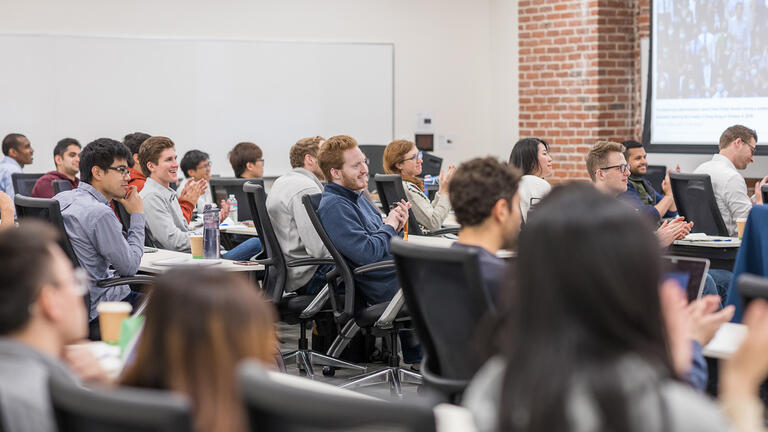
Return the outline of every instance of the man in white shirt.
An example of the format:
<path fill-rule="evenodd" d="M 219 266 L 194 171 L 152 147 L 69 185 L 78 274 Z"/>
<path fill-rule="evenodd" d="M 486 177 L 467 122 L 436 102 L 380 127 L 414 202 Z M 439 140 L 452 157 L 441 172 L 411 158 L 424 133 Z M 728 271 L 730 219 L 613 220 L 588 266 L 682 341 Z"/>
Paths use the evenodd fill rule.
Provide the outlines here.
<path fill-rule="evenodd" d="M 749 197 L 746 183 L 743 177 L 737 170 L 742 170 L 754 161 L 754 156 L 757 140 L 756 131 L 741 125 L 735 125 L 726 129 L 722 134 L 719 141 L 720 152 L 714 155 L 712 159 L 700 165 L 693 173 L 700 174 L 706 174 L 710 176 L 716 201 L 724 222 L 731 236 L 737 235 L 736 218 L 746 218 L 753 204 L 763 204 L 760 188 L 768 181 L 768 176 L 756 183 L 754 201 Z"/>
<path fill-rule="evenodd" d="M 290 150 L 290 162 L 293 170 L 277 179 L 272 186 L 266 202 L 267 209 L 274 228 L 277 239 L 287 260 L 330 257 L 310 220 L 302 202 L 302 196 L 309 194 L 321 193 L 323 189 L 320 179 L 324 178 L 316 157 L 325 138 L 317 136 L 299 140 Z M 297 291 L 303 294 L 315 294 L 326 284 L 325 274 L 332 269 L 332 265 L 315 266 L 288 267 L 288 277 L 285 288 L 287 292 Z"/>

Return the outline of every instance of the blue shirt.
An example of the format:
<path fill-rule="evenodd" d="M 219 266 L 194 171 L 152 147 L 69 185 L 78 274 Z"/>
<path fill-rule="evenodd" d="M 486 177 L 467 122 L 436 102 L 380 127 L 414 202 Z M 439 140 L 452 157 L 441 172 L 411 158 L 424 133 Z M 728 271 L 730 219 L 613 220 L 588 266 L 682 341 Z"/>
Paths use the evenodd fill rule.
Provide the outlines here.
<path fill-rule="evenodd" d="M 67 235 L 81 266 L 87 271 L 92 283 L 90 290 L 91 306 L 89 313 L 89 320 L 97 318 L 96 305 L 102 301 L 121 301 L 131 292 L 127 285 L 105 288 L 95 287 L 95 282 L 117 276 L 131 276 L 137 273 L 143 253 L 145 221 L 143 213 L 131 213 L 127 239 L 122 236 L 122 226 L 111 208 L 107 199 L 97 190 L 88 183 L 81 182 L 76 189 L 59 193 L 53 198 L 59 201 Z"/>
<path fill-rule="evenodd" d="M 357 267 L 381 261 L 393 259 L 390 250 L 391 238 L 399 235 L 394 228 L 383 223 L 381 213 L 360 193 L 334 183 L 328 183 L 324 189 L 318 212 L 318 216 L 334 245 L 353 269 Z M 355 275 L 356 287 L 370 304 L 388 303 L 399 288 L 396 272 L 393 268 L 369 272 L 361 275 Z"/>
<path fill-rule="evenodd" d="M 503 281 L 507 275 L 508 263 L 503 259 L 490 252 L 484 248 L 477 246 L 454 242 L 451 247 L 471 248 L 478 251 L 478 258 L 481 275 L 484 282 L 486 292 L 493 303 L 498 305 Z"/>
<path fill-rule="evenodd" d="M 15 195 L 15 192 L 12 181 L 12 174 L 17 173 L 22 173 L 23 169 L 16 160 L 8 156 L 6 156 L 0 163 L 0 190 L 8 194 L 13 199 Z"/>

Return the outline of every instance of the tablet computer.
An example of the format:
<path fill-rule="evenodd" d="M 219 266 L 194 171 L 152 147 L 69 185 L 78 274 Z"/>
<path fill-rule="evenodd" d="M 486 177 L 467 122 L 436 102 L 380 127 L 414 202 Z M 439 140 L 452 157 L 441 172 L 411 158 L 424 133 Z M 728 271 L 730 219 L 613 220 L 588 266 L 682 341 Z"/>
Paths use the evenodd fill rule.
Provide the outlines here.
<path fill-rule="evenodd" d="M 710 264 L 710 260 L 703 258 L 695 258 L 672 256 L 664 256 L 664 280 L 673 279 L 686 291 L 689 302 L 697 299 L 701 297 L 707 274 Z"/>

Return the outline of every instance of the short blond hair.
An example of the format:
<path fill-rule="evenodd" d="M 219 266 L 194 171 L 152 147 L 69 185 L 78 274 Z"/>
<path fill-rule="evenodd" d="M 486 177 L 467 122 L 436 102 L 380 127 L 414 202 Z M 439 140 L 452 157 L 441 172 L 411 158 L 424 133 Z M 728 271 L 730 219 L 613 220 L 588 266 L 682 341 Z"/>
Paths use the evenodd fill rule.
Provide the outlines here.
<path fill-rule="evenodd" d="M 614 152 L 622 154 L 625 152 L 625 147 L 621 144 L 617 142 L 603 140 L 599 140 L 589 151 L 586 158 L 586 165 L 590 177 L 593 182 L 596 180 L 596 171 L 605 165 L 608 161 L 609 155 Z"/>
<path fill-rule="evenodd" d="M 344 162 L 344 152 L 348 150 L 356 148 L 358 145 L 357 141 L 352 137 L 347 135 L 338 135 L 330 138 L 325 142 L 318 154 L 318 162 L 325 178 L 329 182 L 332 180 L 331 169 L 342 169 Z"/>
<path fill-rule="evenodd" d="M 289 153 L 290 163 L 292 168 L 300 168 L 304 166 L 304 160 L 306 155 L 308 154 L 316 157 L 319 151 L 320 143 L 324 141 L 323 136 L 314 136 L 316 137 L 303 138 L 296 142 L 291 148 Z"/>

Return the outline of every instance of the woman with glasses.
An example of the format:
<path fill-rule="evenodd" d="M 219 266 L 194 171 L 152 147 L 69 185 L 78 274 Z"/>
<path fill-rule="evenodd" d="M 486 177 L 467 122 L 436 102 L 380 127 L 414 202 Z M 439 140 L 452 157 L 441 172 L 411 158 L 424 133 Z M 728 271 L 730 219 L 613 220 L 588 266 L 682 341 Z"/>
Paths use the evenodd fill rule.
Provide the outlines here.
<path fill-rule="evenodd" d="M 551 177 L 553 170 L 552 158 L 549 153 L 548 144 L 543 140 L 536 138 L 525 138 L 518 141 L 513 148 L 509 159 L 509 163 L 521 170 L 524 174 L 518 187 L 520 198 L 521 213 L 524 221 L 526 220 L 529 209 L 550 192 L 551 186 L 545 179 Z"/>
<path fill-rule="evenodd" d="M 243 432 L 247 430 L 247 421 L 237 389 L 236 372 L 238 363 L 245 359 L 255 359 L 267 364 L 274 364 L 277 347 L 274 326 L 274 311 L 253 285 L 237 274 L 211 269 L 174 269 L 158 278 L 145 314 L 146 321 L 136 348 L 136 359 L 127 366 L 120 380 L 122 385 L 174 391 L 186 395 L 194 406 L 195 430 L 202 432 L 226 431 Z"/>
<path fill-rule="evenodd" d="M 731 431 L 718 405 L 681 381 L 691 364 L 691 335 L 697 327 L 692 310 L 686 307 L 685 291 L 672 281 L 663 281 L 660 249 L 649 220 L 627 206 L 617 205 L 614 199 L 585 184 L 573 183 L 556 188 L 545 198 L 520 235 L 516 271 L 502 292 L 498 325 L 493 339 L 497 355 L 491 358 L 476 375 L 464 395 L 464 404 L 473 411 L 479 431 Z M 747 324 L 754 324 L 747 341 L 722 368 L 720 387 L 724 409 L 739 426 L 756 425 L 735 430 L 761 430 L 762 406 L 757 398 L 758 385 L 764 379 L 768 366 L 764 351 L 768 342 L 768 304 L 760 300 L 749 312 Z"/>
<path fill-rule="evenodd" d="M 402 179 L 407 199 L 410 203 L 414 216 L 422 229 L 429 231 L 440 229 L 451 208 L 449 198 L 449 186 L 450 180 L 455 170 L 455 166 L 451 165 L 445 172 L 441 172 L 438 192 L 431 202 L 424 192 L 424 184 L 422 180 L 416 177 L 422 172 L 422 153 L 418 150 L 413 142 L 405 140 L 397 140 L 388 144 L 383 153 L 383 168 L 387 174 L 399 174 Z"/>

